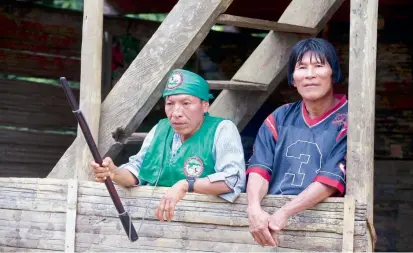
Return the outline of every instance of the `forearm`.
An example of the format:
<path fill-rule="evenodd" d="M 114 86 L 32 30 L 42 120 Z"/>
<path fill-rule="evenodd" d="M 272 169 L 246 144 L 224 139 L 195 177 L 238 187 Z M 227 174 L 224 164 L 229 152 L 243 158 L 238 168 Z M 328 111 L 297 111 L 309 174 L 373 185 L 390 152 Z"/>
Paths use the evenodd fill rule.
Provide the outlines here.
<path fill-rule="evenodd" d="M 194 184 L 194 192 L 202 194 L 219 195 L 224 193 L 228 193 L 232 191 L 227 185 L 224 181 L 212 182 L 206 177 L 204 178 L 197 178 Z"/>
<path fill-rule="evenodd" d="M 202 194 L 217 195 L 228 193 L 232 191 L 227 185 L 224 181 L 210 182 L 210 180 L 207 177 L 203 178 L 197 178 L 194 184 L 194 192 Z M 182 184 L 186 191 L 188 191 L 189 183 L 185 180 L 181 180 L 176 184 Z"/>
<path fill-rule="evenodd" d="M 300 212 L 312 207 L 318 203 L 329 197 L 336 192 L 336 188 L 331 187 L 326 185 L 319 182 L 314 182 L 292 200 L 283 206 L 280 210 L 288 216 L 293 216 Z"/>
<path fill-rule="evenodd" d="M 249 174 L 248 179 L 247 190 L 246 190 L 248 202 L 248 206 L 251 208 L 255 207 L 259 207 L 261 206 L 261 202 L 262 200 L 268 192 L 269 182 L 260 175 L 256 173 L 253 172 Z"/>
<path fill-rule="evenodd" d="M 130 187 L 135 186 L 139 182 L 136 178 L 128 169 L 124 168 L 117 168 L 113 173 L 113 175 L 112 180 L 119 185 L 126 187 Z"/>

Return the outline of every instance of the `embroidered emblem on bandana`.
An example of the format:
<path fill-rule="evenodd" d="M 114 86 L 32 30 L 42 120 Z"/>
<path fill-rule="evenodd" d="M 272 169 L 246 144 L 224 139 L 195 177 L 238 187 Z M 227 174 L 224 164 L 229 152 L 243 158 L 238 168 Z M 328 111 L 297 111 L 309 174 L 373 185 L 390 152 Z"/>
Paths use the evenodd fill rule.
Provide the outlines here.
<path fill-rule="evenodd" d="M 204 164 L 202 160 L 198 157 L 196 156 L 194 156 L 189 158 L 185 161 L 184 168 L 184 173 L 189 177 L 200 177 L 204 169 Z"/>
<path fill-rule="evenodd" d="M 166 89 L 171 90 L 175 89 L 180 86 L 183 82 L 184 79 L 182 73 L 177 71 L 170 76 L 167 82 Z"/>

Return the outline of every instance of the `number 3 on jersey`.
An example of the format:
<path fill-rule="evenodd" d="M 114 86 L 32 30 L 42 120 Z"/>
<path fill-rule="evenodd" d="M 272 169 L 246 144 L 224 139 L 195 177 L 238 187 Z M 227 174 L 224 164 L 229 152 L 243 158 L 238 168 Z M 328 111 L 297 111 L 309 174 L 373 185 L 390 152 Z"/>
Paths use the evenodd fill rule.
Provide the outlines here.
<path fill-rule="evenodd" d="M 302 188 L 306 180 L 312 180 L 312 178 L 306 178 L 306 174 L 314 175 L 314 173 L 309 173 L 311 169 L 316 173 L 320 170 L 321 166 L 322 155 L 320 150 L 317 144 L 312 142 L 303 141 L 299 140 L 292 144 L 287 148 L 286 155 L 290 162 L 289 170 L 284 174 L 284 178 L 280 185 L 280 191 L 284 194 L 288 189 L 295 188 Z"/>

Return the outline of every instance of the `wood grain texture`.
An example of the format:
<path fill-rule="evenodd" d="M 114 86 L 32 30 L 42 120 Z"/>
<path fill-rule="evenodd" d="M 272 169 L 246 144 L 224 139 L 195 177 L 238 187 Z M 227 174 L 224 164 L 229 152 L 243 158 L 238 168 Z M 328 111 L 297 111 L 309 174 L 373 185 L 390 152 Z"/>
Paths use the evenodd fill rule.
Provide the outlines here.
<path fill-rule="evenodd" d="M 18 2 L 14 1 L 10 1 L 0 6 L 0 17 L 2 40 L 0 40 L 0 48 L 7 48 L 16 50 L 31 51 L 42 53 L 59 55 L 67 57 L 80 57 L 81 52 L 82 34 L 82 12 L 65 9 L 56 10 L 55 8 Z M 104 17 L 104 26 L 107 31 L 116 36 L 129 34 L 144 41 L 148 41 L 159 25 L 158 22 L 127 18 L 123 17 L 116 17 L 108 15 Z M 78 75 L 76 81 L 80 80 L 80 75 Z"/>
<path fill-rule="evenodd" d="M 234 76 L 231 80 L 267 84 L 269 85 L 267 92 L 263 93 L 247 91 L 238 91 L 226 90 L 222 91 L 211 106 L 210 113 L 215 116 L 230 118 L 237 124 L 240 130 L 243 129 L 256 112 L 278 85 L 286 76 L 286 66 L 291 48 L 300 39 L 305 37 L 292 34 L 271 31 Z M 320 31 L 321 29 L 345 0 L 329 0 L 323 1 L 313 0 L 309 1 L 305 0 L 293 0 L 278 21 L 280 23 L 311 27 Z M 248 98 L 254 97 L 253 100 Z"/>
<path fill-rule="evenodd" d="M 378 5 L 378 0 L 351 0 L 350 25 L 349 73 L 349 105 L 348 122 L 347 143 L 348 147 L 347 160 L 347 194 L 351 194 L 359 202 L 367 205 L 369 219 L 373 220 L 374 147 L 375 94 L 376 78 L 377 27 Z"/>
<path fill-rule="evenodd" d="M 268 85 L 264 84 L 245 82 L 232 81 L 218 80 L 207 80 L 211 90 L 222 90 L 226 89 L 231 90 L 240 90 L 261 91 L 265 91 L 268 89 Z"/>
<path fill-rule="evenodd" d="M 343 235 L 342 252 L 353 252 L 354 248 L 354 233 L 355 211 L 355 207 L 356 205 L 355 200 L 353 196 L 347 194 L 344 199 L 344 207 L 343 228 Z"/>
<path fill-rule="evenodd" d="M 222 24 L 239 27 L 256 29 L 263 30 L 271 30 L 279 32 L 302 33 L 307 34 L 316 35 L 317 31 L 316 28 L 287 24 L 258 19 L 243 17 L 226 14 L 221 14 L 218 18 L 216 22 Z"/>
<path fill-rule="evenodd" d="M 65 76 L 70 80 L 79 80 L 80 72 L 80 60 L 79 58 L 40 54 L 34 52 L 5 49 L 0 49 L 0 72 L 7 74 L 15 74 L 23 76 L 46 78 L 56 78 L 56 76 Z"/>
<path fill-rule="evenodd" d="M 137 230 L 141 224 L 145 209 L 149 202 L 149 208 L 139 234 L 139 240 L 133 243 L 129 242 L 119 221 L 117 213 L 103 184 L 89 181 L 79 181 L 78 189 L 75 250 L 79 252 L 90 251 L 204 251 L 245 251 L 318 252 L 322 251 L 337 252 L 342 250 L 344 206 L 343 198 L 329 198 L 313 207 L 289 219 L 289 224 L 280 234 L 280 247 L 277 249 L 269 247 L 262 247 L 254 243 L 249 232 L 246 210 L 247 206 L 246 196 L 243 192 L 233 204 L 215 196 L 189 193 L 179 202 L 172 222 L 158 222 L 153 215 L 153 211 L 168 188 L 164 187 L 138 187 L 126 189 L 122 187 L 115 186 L 126 209 L 131 215 Z M 0 246 L 9 250 L 21 248 L 63 251 L 65 242 L 66 204 L 70 193 L 67 180 L 49 179 L 0 178 L 0 210 L 2 214 L 0 222 Z M 366 209 L 364 205 L 357 204 L 354 213 L 354 247 L 356 251 L 366 251 L 367 227 L 365 220 Z M 270 195 L 265 197 L 262 203 L 264 210 L 272 213 L 295 196 L 282 196 Z"/>
<path fill-rule="evenodd" d="M 75 137 L 72 135 L 66 135 L 51 133 L 6 129 L 0 129 L 0 177 L 46 177 L 53 167 L 63 154 Z M 69 169 L 66 171 L 74 171 Z"/>
<path fill-rule="evenodd" d="M 20 127 L 42 130 L 75 130 L 76 126 L 76 120 L 66 99 L 63 89 L 57 86 L 24 81 L 0 79 L 0 125 Z M 72 89 L 77 100 L 79 96 L 79 89 Z"/>
<path fill-rule="evenodd" d="M 67 208 L 66 214 L 66 218 L 65 241 L 65 252 L 74 252 L 75 250 L 75 246 L 76 224 L 77 212 L 78 190 L 78 181 L 74 179 L 69 179 L 68 182 Z"/>
<path fill-rule="evenodd" d="M 98 145 L 99 126 L 101 107 L 102 52 L 103 36 L 103 0 L 89 0 L 84 3 L 82 38 L 81 65 L 80 90 L 79 108 L 86 120 L 96 145 Z M 76 145 L 76 163 L 75 178 L 79 180 L 95 180 L 90 171 L 89 165 L 93 158 L 80 126 L 77 131 L 78 135 L 78 139 Z"/>
<path fill-rule="evenodd" d="M 143 142 L 146 137 L 148 133 L 132 133 L 132 135 L 126 139 L 125 144 L 138 144 Z"/>
<path fill-rule="evenodd" d="M 101 107 L 101 114 L 99 134 L 99 151 L 103 157 L 108 156 L 114 157 L 120 150 L 125 139 L 115 141 L 111 134 L 120 127 L 127 137 L 132 134 L 154 106 L 161 96 L 165 82 L 171 70 L 182 67 L 199 46 L 214 24 L 217 16 L 226 10 L 232 0 L 214 0 L 201 2 L 188 0 L 180 0 L 162 23 L 159 28 L 138 55 L 106 98 Z M 67 168 L 67 164 L 59 161 L 53 169 L 51 176 L 61 178 Z M 61 160 L 65 161 L 68 157 L 73 155 L 74 150 L 71 146 L 65 153 Z"/>

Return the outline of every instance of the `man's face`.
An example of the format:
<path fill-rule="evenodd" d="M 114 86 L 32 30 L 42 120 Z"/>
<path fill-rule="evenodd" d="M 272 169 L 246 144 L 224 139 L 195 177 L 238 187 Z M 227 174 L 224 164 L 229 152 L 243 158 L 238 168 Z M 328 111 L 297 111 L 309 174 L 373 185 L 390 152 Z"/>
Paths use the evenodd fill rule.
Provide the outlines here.
<path fill-rule="evenodd" d="M 298 92 L 303 98 L 304 100 L 308 100 L 313 101 L 318 100 L 332 93 L 332 71 L 331 67 L 328 63 L 326 59 L 323 64 L 317 55 L 311 52 L 306 52 L 303 57 L 301 62 L 297 62 L 295 68 L 293 75 L 294 83 L 294 87 L 296 87 Z"/>
<path fill-rule="evenodd" d="M 183 94 L 181 95 L 174 95 L 166 97 L 165 106 L 165 112 L 175 132 L 179 134 L 186 140 L 196 132 L 200 127 L 203 122 L 204 118 L 204 113 L 208 112 L 209 107 L 209 103 L 198 98 L 190 95 Z"/>

